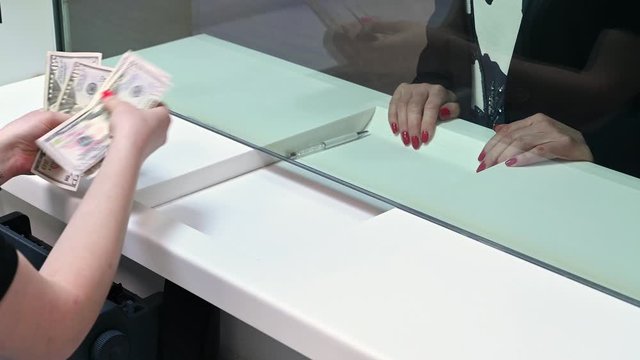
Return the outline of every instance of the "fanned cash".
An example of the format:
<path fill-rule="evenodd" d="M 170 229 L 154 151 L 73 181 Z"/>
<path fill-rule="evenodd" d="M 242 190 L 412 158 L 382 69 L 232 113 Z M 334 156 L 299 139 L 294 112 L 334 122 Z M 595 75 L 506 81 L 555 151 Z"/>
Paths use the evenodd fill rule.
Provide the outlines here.
<path fill-rule="evenodd" d="M 76 172 L 70 172 L 62 168 L 43 152 L 41 150 L 37 155 L 31 170 L 32 173 L 64 189 L 68 190 L 77 191 L 82 175 Z"/>
<path fill-rule="evenodd" d="M 101 63 L 102 53 L 84 53 L 80 52 L 76 53 L 66 52 L 47 52 L 47 62 L 45 78 L 44 110 L 57 111 L 56 104 L 58 103 L 63 87 L 70 75 L 72 67 L 75 62 L 81 62 L 98 65 Z"/>
<path fill-rule="evenodd" d="M 59 100 L 56 106 L 59 112 L 74 115 L 90 104 L 92 100 L 114 69 L 106 67 L 78 62 L 73 63 L 71 73 L 64 86 Z M 97 164 L 86 173 L 69 172 L 57 164 L 49 157 L 40 150 L 37 156 L 31 171 L 35 174 L 45 179 L 58 186 L 68 190 L 76 191 L 82 177 L 92 178 L 96 174 L 100 164 Z"/>
<path fill-rule="evenodd" d="M 131 52 L 127 52 L 122 57 L 112 75 L 104 84 L 104 89 L 112 91 L 120 99 L 128 102 L 140 109 L 147 109 L 152 108 L 158 105 L 161 99 L 171 85 L 171 79 L 169 75 L 155 66 L 136 55 Z"/>
<path fill-rule="evenodd" d="M 110 142 L 109 125 L 109 114 L 96 96 L 89 106 L 37 140 L 38 146 L 56 162 L 66 170 L 71 172 L 84 173 L 104 158 Z M 110 90 L 122 100 L 126 101 L 139 108 L 151 108 L 157 105 L 170 86 L 170 77 L 165 73 L 132 53 L 126 53 L 110 77 L 105 82 L 101 91 Z"/>
<path fill-rule="evenodd" d="M 74 115 L 90 104 L 96 95 L 113 71 L 111 68 L 102 66 L 79 62 L 75 62 L 72 67 L 71 73 L 64 86 L 59 100 L 55 106 L 58 112 Z"/>
<path fill-rule="evenodd" d="M 75 172 L 70 172 L 61 167 L 52 159 L 40 150 L 37 154 L 31 169 L 31 173 L 37 175 L 53 184 L 65 189 L 75 191 L 77 190 L 82 174 Z"/>
<path fill-rule="evenodd" d="M 63 89 L 69 85 L 69 81 L 77 64 L 97 64 L 96 66 L 101 63 L 102 53 L 80 53 L 58 52 L 48 52 L 45 79 L 44 110 L 56 111 L 60 102 L 63 98 Z M 64 189 L 76 191 L 78 187 L 81 174 L 66 171 L 57 164 L 43 152 L 39 151 L 32 167 L 31 172 Z M 78 111 L 81 109 L 73 109 Z"/>

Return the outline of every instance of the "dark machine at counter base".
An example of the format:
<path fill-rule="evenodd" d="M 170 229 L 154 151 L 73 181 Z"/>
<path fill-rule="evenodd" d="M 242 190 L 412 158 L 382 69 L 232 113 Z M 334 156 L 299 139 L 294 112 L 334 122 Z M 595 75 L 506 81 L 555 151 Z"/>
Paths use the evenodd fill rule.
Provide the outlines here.
<path fill-rule="evenodd" d="M 160 306 L 162 302 L 162 293 L 157 293 L 143 299 L 125 289 L 119 284 L 113 284 L 96 322 L 83 342 L 70 358 L 70 360 L 128 359 L 151 360 L 157 359 L 157 350 Z M 0 218 L 0 236 L 15 247 L 38 269 L 43 265 L 50 251 L 51 247 L 33 236 L 31 232 L 30 222 L 27 216 L 18 212 L 13 212 Z"/>
<path fill-rule="evenodd" d="M 69 360 L 138 360 L 179 359 L 187 353 L 189 359 L 216 359 L 219 343 L 219 309 L 172 283 L 166 280 L 164 291 L 142 298 L 124 288 L 121 284 L 113 284 L 96 322 L 82 343 Z M 36 269 L 40 269 L 51 250 L 50 246 L 32 235 L 29 217 L 21 213 L 13 212 L 0 218 L 0 236 L 22 253 Z"/>

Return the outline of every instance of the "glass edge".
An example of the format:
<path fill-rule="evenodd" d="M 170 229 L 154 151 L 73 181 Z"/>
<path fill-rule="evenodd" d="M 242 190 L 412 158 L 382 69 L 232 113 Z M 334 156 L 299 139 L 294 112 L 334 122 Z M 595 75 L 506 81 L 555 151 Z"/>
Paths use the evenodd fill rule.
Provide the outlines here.
<path fill-rule="evenodd" d="M 170 110 L 172 115 L 202 128 L 213 132 L 232 140 L 305 170 L 377 200 L 441 226 L 447 229 L 500 251 L 557 274 L 625 302 L 636 307 L 640 307 L 640 300 L 624 294 L 562 269 L 503 245 L 422 212 L 348 182 L 329 174 L 260 146 L 251 143 L 232 134 L 226 132 L 174 111 Z"/>
<path fill-rule="evenodd" d="M 63 4 L 62 5 L 63 0 L 52 0 L 53 17 L 55 34 L 56 50 L 59 51 L 65 51 L 66 47 L 65 40 L 65 33 L 64 19 L 66 18 L 63 13 L 64 13 Z"/>

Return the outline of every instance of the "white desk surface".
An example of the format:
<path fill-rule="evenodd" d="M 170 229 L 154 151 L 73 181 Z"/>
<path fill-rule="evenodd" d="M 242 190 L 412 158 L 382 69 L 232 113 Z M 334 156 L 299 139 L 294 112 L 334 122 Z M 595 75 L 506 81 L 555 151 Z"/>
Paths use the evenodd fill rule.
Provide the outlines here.
<path fill-rule="evenodd" d="M 503 163 L 476 175 L 477 156 L 492 134 L 491 130 L 458 119 L 440 124 L 430 145 L 418 151 L 403 147 L 398 138 L 391 135 L 387 119 L 389 96 L 247 48 L 205 35 L 197 35 L 142 50 L 140 54 L 173 75 L 174 86 L 166 98 L 176 111 L 239 137 L 254 144 L 265 145 L 372 108 L 377 110 L 368 127 L 371 136 L 302 158 L 301 162 L 326 173 L 477 235 L 531 258 L 592 282 L 633 299 L 640 299 L 640 223 L 636 219 L 640 209 L 640 180 L 590 163 L 573 162 L 567 163 L 550 162 L 522 168 L 507 168 Z"/>
<path fill-rule="evenodd" d="M 640 309 L 398 210 L 378 215 L 384 209 L 356 199 L 288 169 L 288 165 L 277 164 L 249 173 L 152 209 L 137 202 L 131 217 L 123 254 L 178 284 L 305 355 L 320 359 L 348 359 L 371 358 L 406 359 L 446 358 L 451 359 L 573 359 L 638 359 L 640 352 L 635 344 L 635 334 L 640 327 Z M 2 188 L 56 218 L 67 222 L 79 199 L 35 177 L 20 177 L 9 182 Z M 3 124 L 40 104 L 42 93 L 31 80 L 0 88 L 0 118 Z M 189 146 L 190 133 L 174 123 L 166 148 Z M 206 138 L 204 154 L 211 155 L 233 142 L 212 133 L 202 133 Z M 177 168 L 177 162 L 149 162 L 149 174 Z"/>
<path fill-rule="evenodd" d="M 346 206 L 337 194 L 318 192 L 312 184 L 302 184 L 286 179 L 286 168 L 275 165 L 252 173 L 162 206 L 160 212 L 201 231 L 216 243 L 209 254 L 190 252 L 185 255 L 194 266 L 210 267 L 214 263 L 235 279 L 238 288 L 223 290 L 228 284 L 224 279 L 204 290 L 210 300 L 240 319 L 312 358 L 325 359 L 357 359 L 374 358 L 397 359 L 569 359 L 636 358 L 634 330 L 640 327 L 640 309 L 399 210 L 392 210 L 374 217 L 375 208 Z M 205 278 L 184 279 L 202 288 Z M 214 247 L 225 247 L 224 255 Z"/>

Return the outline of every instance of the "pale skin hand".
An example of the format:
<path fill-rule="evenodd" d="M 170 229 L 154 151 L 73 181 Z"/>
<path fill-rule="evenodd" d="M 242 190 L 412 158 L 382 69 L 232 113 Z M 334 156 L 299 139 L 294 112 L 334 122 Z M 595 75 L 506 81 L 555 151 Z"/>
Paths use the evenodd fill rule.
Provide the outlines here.
<path fill-rule="evenodd" d="M 145 159 L 166 141 L 166 135 L 170 122 L 169 114 L 167 108 L 163 106 L 159 106 L 150 110 L 140 111 L 128 103 L 121 101 L 114 97 L 105 101 L 105 105 L 111 113 L 110 131 L 113 138 L 111 143 L 129 143 L 130 146 L 141 152 L 143 159 Z"/>
<path fill-rule="evenodd" d="M 34 161 L 39 149 L 34 141 L 44 135 L 70 117 L 68 115 L 47 111 L 38 110 L 29 113 L 10 123 L 0 130 L 0 184 L 17 175 L 29 174 Z"/>
<path fill-rule="evenodd" d="M 543 114 L 538 114 L 506 125 L 497 125 L 495 134 L 484 147 L 478 158 L 480 165 L 476 171 L 479 172 L 503 162 L 510 167 L 525 166 L 546 160 L 557 159 L 579 161 L 593 161 L 593 156 L 583 137 L 580 132 Z"/>
<path fill-rule="evenodd" d="M 19 255 L 18 268 L 13 282 L 0 304 L 0 358 L 21 359 L 66 359 L 76 349 L 94 322 L 102 306 L 116 269 L 121 251 L 136 183 L 141 165 L 146 157 L 164 143 L 170 120 L 168 110 L 163 107 L 142 111 L 118 100 L 112 99 L 106 102 L 107 109 L 112 113 L 111 126 L 112 141 L 100 171 L 40 271 L 36 271 L 23 256 Z"/>
<path fill-rule="evenodd" d="M 415 150 L 419 149 L 422 144 L 427 144 L 434 136 L 437 121 L 458 118 L 460 111 L 460 106 L 454 93 L 440 85 L 423 84 L 411 84 L 403 83 L 396 89 L 390 102 L 388 113 L 388 120 L 393 134 L 401 134 L 401 139 L 405 146 L 412 145 Z"/>

